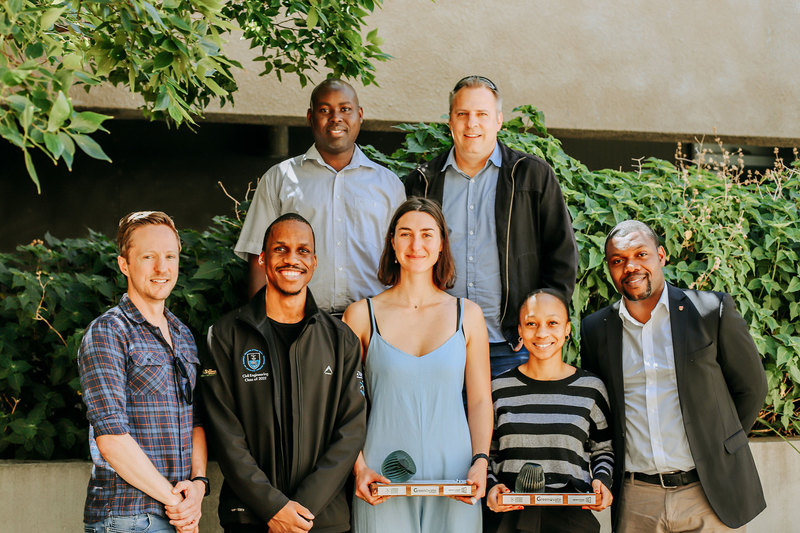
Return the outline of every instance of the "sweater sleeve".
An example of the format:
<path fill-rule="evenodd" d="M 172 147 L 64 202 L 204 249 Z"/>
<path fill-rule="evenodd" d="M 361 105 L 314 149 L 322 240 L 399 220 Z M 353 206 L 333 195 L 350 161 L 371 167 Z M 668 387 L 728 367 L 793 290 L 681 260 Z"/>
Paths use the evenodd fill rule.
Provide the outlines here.
<path fill-rule="evenodd" d="M 497 437 L 497 432 L 493 431 L 490 445 L 489 464 L 487 471 L 487 482 L 486 491 L 488 495 L 489 490 L 500 482 L 498 477 L 499 471 L 499 441 Z M 494 428 L 496 431 L 497 425 L 497 418 L 496 411 L 493 410 L 494 414 Z"/>
<path fill-rule="evenodd" d="M 219 336 L 212 325 L 208 333 L 208 345 L 212 368 L 206 367 L 206 376 L 199 379 L 205 409 L 209 440 L 215 450 L 224 478 L 236 494 L 248 508 L 266 523 L 289 502 L 289 498 L 273 486 L 265 473 L 259 467 L 248 446 L 244 430 L 236 413 L 237 408 L 232 391 L 231 345 Z M 216 373 L 207 371 L 216 369 Z"/>
<path fill-rule="evenodd" d="M 589 433 L 589 447 L 591 478 L 600 480 L 607 488 L 611 489 L 615 457 L 612 445 L 612 434 L 609 426 L 610 412 L 607 392 L 602 382 L 598 377 L 597 397 L 590 414 L 591 421 Z"/>

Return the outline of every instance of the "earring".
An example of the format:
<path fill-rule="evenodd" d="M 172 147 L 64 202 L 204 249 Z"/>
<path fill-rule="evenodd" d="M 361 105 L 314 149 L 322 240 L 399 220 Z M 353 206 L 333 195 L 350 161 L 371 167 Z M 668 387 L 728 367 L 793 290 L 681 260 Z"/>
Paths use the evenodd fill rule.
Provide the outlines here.
<path fill-rule="evenodd" d="M 396 258 L 394 260 L 395 265 L 396 264 L 398 263 L 398 262 Z"/>

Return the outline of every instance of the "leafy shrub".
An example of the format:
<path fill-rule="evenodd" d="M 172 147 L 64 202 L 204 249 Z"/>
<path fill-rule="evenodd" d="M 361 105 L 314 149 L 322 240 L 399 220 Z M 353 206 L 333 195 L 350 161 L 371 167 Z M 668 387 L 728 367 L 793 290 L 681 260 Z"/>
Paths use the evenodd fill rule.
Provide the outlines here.
<path fill-rule="evenodd" d="M 680 158 L 678 166 L 653 158 L 642 160 L 638 171 L 591 170 L 564 152 L 559 140 L 547 134 L 542 113 L 529 105 L 515 109 L 520 115 L 507 122 L 498 137 L 508 145 L 544 158 L 555 168 L 573 219 L 580 255 L 579 280 L 572 302 L 573 335 L 565 355 L 570 362 L 578 360 L 579 318 L 618 297 L 607 275 L 602 248 L 607 231 L 617 222 L 631 217 L 650 223 L 662 237 L 668 256 L 666 278 L 679 286 L 731 292 L 763 357 L 770 389 L 756 433 L 778 430 L 785 435 L 800 435 L 800 333 L 794 321 L 800 313 L 798 201 L 800 197 L 800 163 L 776 161 L 775 169 L 762 176 L 743 175 L 735 154 L 720 166 L 688 164 Z M 18 247 L 16 254 L 0 254 L 0 458 L 57 458 L 86 456 L 86 424 L 74 359 L 84 329 L 93 319 L 117 302 L 126 285 L 116 266 L 116 246 L 105 236 L 92 232 L 88 238 L 60 241 L 48 235 L 44 241 Z M 243 303 L 247 266 L 231 253 L 241 227 L 238 211 L 235 217 L 219 216 L 206 232 L 182 231 L 181 277 L 167 304 L 191 328 L 202 349 L 206 328 L 225 312 Z M 402 175 L 452 144 L 445 124 L 418 124 L 398 126 L 407 133 L 404 145 L 389 157 L 365 146 L 367 154 Z"/>

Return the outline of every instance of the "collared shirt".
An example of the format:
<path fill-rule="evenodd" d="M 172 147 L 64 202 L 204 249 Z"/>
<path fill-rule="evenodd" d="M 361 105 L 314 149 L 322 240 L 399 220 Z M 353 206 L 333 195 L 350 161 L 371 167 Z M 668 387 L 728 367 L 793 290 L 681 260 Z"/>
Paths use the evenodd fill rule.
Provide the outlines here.
<path fill-rule="evenodd" d="M 447 292 L 457 297 L 469 298 L 480 306 L 485 318 L 489 334 L 489 342 L 505 342 L 500 325 L 500 311 L 502 295 L 495 215 L 495 203 L 498 175 L 503 160 L 497 145 L 484 166 L 472 179 L 459 169 L 452 148 L 444 165 L 445 177 L 443 197 L 443 210 L 450 234 L 450 244 L 456 268 L 456 279 L 454 287 Z"/>
<path fill-rule="evenodd" d="M 623 325 L 622 350 L 626 427 L 626 447 L 625 467 L 627 471 L 651 474 L 668 472 L 678 470 L 687 471 L 693 469 L 695 465 L 686 436 L 681 410 L 677 385 L 667 286 L 665 285 L 649 320 L 643 324 L 631 316 L 623 299 L 620 306 L 619 314 Z"/>
<path fill-rule="evenodd" d="M 317 268 L 309 284 L 320 308 L 330 312 L 341 312 L 352 302 L 378 294 L 385 288 L 377 279 L 377 271 L 386 233 L 394 211 L 405 199 L 404 188 L 397 176 L 384 167 L 372 161 L 356 146 L 350 163 L 338 173 L 325 162 L 313 145 L 305 154 L 286 160 L 270 168 L 260 180 L 234 251 L 245 260 L 249 254 L 258 255 L 262 250 L 264 234 L 269 224 L 284 213 L 295 212 L 307 219 L 314 229 L 316 244 Z"/>
<path fill-rule="evenodd" d="M 90 425 L 89 440 L 93 466 L 84 512 L 84 523 L 95 523 L 110 515 L 124 516 L 149 513 L 165 516 L 164 505 L 120 478 L 99 452 L 95 439 L 100 436 L 130 434 L 162 475 L 172 484 L 188 478 L 191 470 L 193 414 L 193 406 L 187 403 L 182 393 L 188 382 L 192 390 L 196 382 L 197 349 L 192 334 L 171 312 L 165 309 L 173 349 L 168 345 L 158 328 L 148 322 L 125 294 L 118 305 L 94 320 L 85 333 L 77 356 L 83 397 Z M 188 379 L 182 378 L 175 367 L 174 358 L 180 358 L 186 369 Z"/>

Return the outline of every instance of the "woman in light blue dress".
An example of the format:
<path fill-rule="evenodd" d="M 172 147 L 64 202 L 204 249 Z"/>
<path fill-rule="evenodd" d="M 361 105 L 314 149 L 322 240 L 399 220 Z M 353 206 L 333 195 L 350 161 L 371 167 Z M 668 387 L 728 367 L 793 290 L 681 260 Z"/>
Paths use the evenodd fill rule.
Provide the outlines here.
<path fill-rule="evenodd" d="M 412 197 L 398 208 L 391 222 L 379 268 L 379 279 L 390 288 L 373 298 L 357 302 L 348 307 L 343 319 L 361 339 L 370 409 L 365 446 L 355 465 L 356 489 L 353 512 L 353 532 L 358 533 L 468 533 L 481 531 L 480 499 L 485 493 L 487 458 L 493 422 L 491 399 L 487 332 L 481 309 L 469 300 L 455 298 L 443 290 L 453 285 L 454 269 L 443 215 L 435 201 Z M 405 450 L 416 463 L 416 472 L 411 480 L 464 480 L 476 486 L 476 497 L 372 497 L 369 488 L 370 482 L 389 482 L 379 473 L 385 456 L 396 450 Z M 466 385 L 467 411 L 465 415 L 462 392 Z"/>

